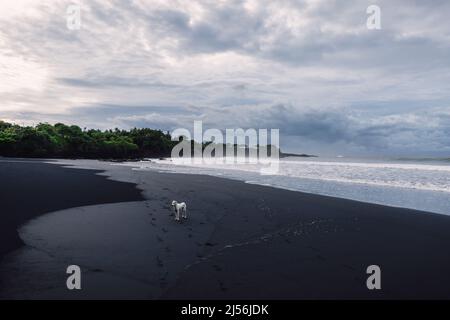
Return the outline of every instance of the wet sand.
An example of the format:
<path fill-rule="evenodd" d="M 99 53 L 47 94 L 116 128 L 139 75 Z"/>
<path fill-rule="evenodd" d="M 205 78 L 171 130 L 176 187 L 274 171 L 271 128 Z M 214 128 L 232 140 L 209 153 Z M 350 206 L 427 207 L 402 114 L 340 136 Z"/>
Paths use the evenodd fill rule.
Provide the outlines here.
<path fill-rule="evenodd" d="M 89 299 L 110 298 L 133 299 L 380 299 L 450 299 L 450 293 L 450 217 L 436 214 L 289 191 L 208 176 L 176 174 L 134 170 L 129 168 L 96 161 L 60 161 L 66 164 L 106 171 L 100 174 L 115 180 L 137 184 L 146 200 L 122 200 L 106 205 L 90 205 L 51 213 L 29 222 L 19 230 L 25 246 L 7 255 L 0 267 L 0 277 L 8 280 L 0 288 L 0 298 L 40 298 Z M 81 265 L 83 272 L 83 290 L 76 292 L 66 290 L 64 267 L 71 263 Z M 369 291 L 366 286 L 366 267 L 373 264 L 380 265 L 382 273 L 382 290 Z M 187 202 L 189 219 L 181 224 L 175 223 L 167 205 L 174 199 Z M 62 169 L 57 165 L 49 165 L 48 170 L 61 173 L 64 177 L 61 181 L 70 181 L 71 175 L 83 174 L 92 175 L 92 171 Z M 22 197 L 32 200 L 34 195 L 21 193 Z"/>
<path fill-rule="evenodd" d="M 135 185 L 110 181 L 95 174 L 102 172 L 93 170 L 76 170 L 46 163 L 42 160 L 4 158 L 0 158 L 0 199 L 1 207 L 0 216 L 1 220 L 0 227 L 0 261 L 5 253 L 18 248 L 23 244 L 17 234 L 16 230 L 20 225 L 33 218 L 48 212 L 69 208 L 88 205 L 126 201 L 143 200 L 142 196 Z"/>

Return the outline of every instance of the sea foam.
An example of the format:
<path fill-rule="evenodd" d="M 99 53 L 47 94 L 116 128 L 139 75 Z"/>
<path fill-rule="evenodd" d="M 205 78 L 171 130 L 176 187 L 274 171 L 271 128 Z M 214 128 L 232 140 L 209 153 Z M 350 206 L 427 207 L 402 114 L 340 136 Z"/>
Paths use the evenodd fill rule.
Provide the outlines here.
<path fill-rule="evenodd" d="M 137 167 L 141 170 L 156 170 L 160 171 L 193 174 L 204 174 L 240 180 L 250 183 L 324 195 L 339 197 L 368 202 L 428 211 L 444 214 L 450 214 L 450 166 L 445 163 L 416 163 L 408 161 L 345 159 L 332 159 L 289 158 L 280 160 L 279 171 L 276 175 L 260 175 L 261 166 L 257 164 L 242 163 L 233 165 L 220 163 L 208 164 L 176 165 L 170 160 L 153 160 L 127 164 Z"/>

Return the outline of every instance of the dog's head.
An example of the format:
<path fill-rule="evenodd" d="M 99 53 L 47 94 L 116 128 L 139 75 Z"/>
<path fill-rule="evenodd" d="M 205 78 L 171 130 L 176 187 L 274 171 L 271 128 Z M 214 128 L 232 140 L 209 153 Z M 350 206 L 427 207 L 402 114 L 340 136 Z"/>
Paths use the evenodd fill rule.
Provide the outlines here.
<path fill-rule="evenodd" d="M 173 200 L 171 204 L 172 208 L 173 207 L 177 204 L 177 201 Z"/>

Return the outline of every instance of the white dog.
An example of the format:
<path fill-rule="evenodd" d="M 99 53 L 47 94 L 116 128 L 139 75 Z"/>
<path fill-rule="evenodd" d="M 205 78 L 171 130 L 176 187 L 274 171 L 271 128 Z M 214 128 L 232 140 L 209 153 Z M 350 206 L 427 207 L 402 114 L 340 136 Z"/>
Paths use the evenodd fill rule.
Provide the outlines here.
<path fill-rule="evenodd" d="M 184 202 L 178 203 L 178 202 L 174 200 L 171 205 L 175 213 L 175 220 L 178 221 L 180 220 L 180 211 L 182 215 L 181 217 L 185 219 L 187 219 L 186 203 Z"/>

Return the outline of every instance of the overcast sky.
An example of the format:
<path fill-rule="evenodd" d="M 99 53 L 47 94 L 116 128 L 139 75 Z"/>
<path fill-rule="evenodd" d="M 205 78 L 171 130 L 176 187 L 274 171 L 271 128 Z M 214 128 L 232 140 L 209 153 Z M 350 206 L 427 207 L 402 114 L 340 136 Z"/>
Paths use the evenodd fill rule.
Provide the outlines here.
<path fill-rule="evenodd" d="M 312 0 L 294 1 L 192 1 L 174 1 L 118 0 L 114 1 L 0 0 L 0 119 L 26 124 L 64 122 L 90 128 L 113 128 L 148 127 L 170 130 L 180 127 L 192 128 L 193 120 L 203 120 L 205 126 L 217 128 L 280 128 L 282 148 L 289 151 L 329 154 L 450 155 L 450 1 L 391 0 L 387 1 Z M 367 6 L 375 4 L 381 8 L 381 30 L 370 30 L 366 28 Z M 67 6 L 78 3 L 81 8 L 81 30 L 71 30 L 67 26 Z"/>

